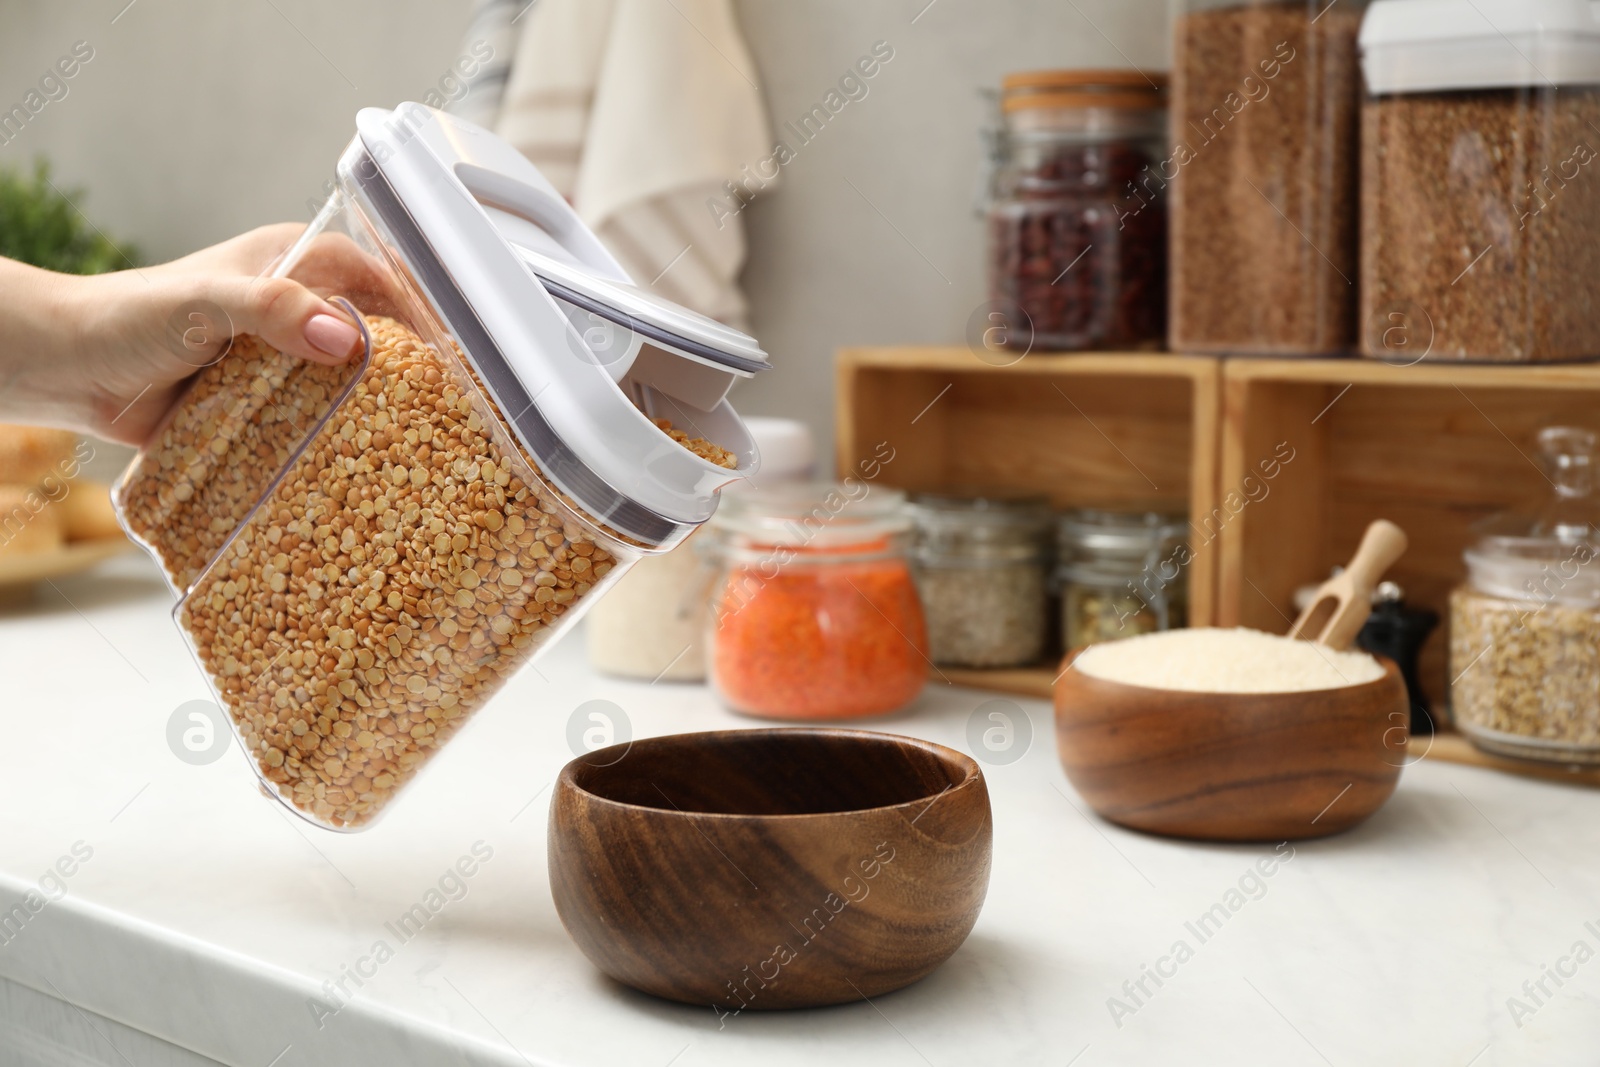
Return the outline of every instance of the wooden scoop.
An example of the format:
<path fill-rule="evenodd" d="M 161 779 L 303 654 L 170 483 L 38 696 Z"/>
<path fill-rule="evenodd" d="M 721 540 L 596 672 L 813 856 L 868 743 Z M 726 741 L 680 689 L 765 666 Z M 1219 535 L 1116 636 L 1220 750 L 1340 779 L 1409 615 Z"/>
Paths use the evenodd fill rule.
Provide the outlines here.
<path fill-rule="evenodd" d="M 1319 588 L 1313 600 L 1300 615 L 1288 633 L 1292 639 L 1305 639 L 1313 633 L 1317 642 L 1338 650 L 1349 649 L 1371 612 L 1371 597 L 1382 576 L 1404 553 L 1408 544 L 1407 537 L 1397 525 L 1386 520 L 1377 520 L 1368 527 L 1355 555 L 1343 572 L 1331 578 Z"/>

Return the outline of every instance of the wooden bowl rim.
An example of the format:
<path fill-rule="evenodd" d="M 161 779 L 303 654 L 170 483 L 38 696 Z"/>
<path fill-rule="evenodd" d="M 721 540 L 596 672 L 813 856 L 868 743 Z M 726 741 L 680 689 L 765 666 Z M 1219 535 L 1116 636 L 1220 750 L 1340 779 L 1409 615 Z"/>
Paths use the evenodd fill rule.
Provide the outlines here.
<path fill-rule="evenodd" d="M 1066 682 L 1073 675 L 1089 684 L 1124 693 L 1131 697 L 1140 698 L 1142 694 L 1150 694 L 1149 699 L 1168 700 L 1176 699 L 1189 700 L 1211 698 L 1226 698 L 1231 702 L 1255 703 L 1280 702 L 1286 698 L 1313 698 L 1321 694 L 1341 693 L 1354 694 L 1373 688 L 1390 685 L 1400 677 L 1398 665 L 1389 657 L 1375 653 L 1366 653 L 1376 659 L 1385 672 L 1379 678 L 1363 683 L 1319 689 L 1258 692 L 1243 692 L 1165 689 L 1120 682 L 1071 669 L 1079 655 L 1090 646 L 1084 646 L 1070 652 L 1065 660 L 1067 666 L 1062 670 L 1058 684 Z"/>
<path fill-rule="evenodd" d="M 931 806 L 930 802 L 951 794 L 965 792 L 984 782 L 980 765 L 968 755 L 940 744 L 918 738 L 878 731 L 827 727 L 778 727 L 706 731 L 659 735 L 617 744 L 568 761 L 558 776 L 556 789 L 583 795 L 587 801 L 621 811 L 637 812 L 667 818 L 729 820 L 752 822 L 833 819 Z M 962 772 L 962 780 L 939 791 L 890 804 L 832 811 L 771 814 L 756 813 L 687 811 L 619 801 L 590 791 L 578 783 L 575 776 L 582 767 L 598 765 L 596 758 L 609 754 L 616 755 L 613 764 L 640 746 L 692 743 L 709 738 L 727 739 L 756 737 L 771 738 L 776 735 L 818 737 L 851 742 L 894 745 L 897 749 L 918 748 Z"/>

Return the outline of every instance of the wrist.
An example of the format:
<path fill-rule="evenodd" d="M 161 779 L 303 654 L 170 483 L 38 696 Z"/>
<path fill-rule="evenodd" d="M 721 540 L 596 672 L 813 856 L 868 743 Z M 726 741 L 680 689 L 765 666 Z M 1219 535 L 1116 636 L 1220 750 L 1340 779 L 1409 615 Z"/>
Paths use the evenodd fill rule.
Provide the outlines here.
<path fill-rule="evenodd" d="M 35 364 L 56 356 L 60 337 L 52 332 L 48 324 L 64 311 L 65 293 L 57 279 L 71 280 L 65 276 L 14 261 L 0 259 L 0 292 L 4 292 L 9 311 L 0 325 L 0 352 L 9 366 Z"/>
<path fill-rule="evenodd" d="M 61 379 L 77 363 L 79 316 L 73 308 L 76 279 L 9 260 L 0 260 L 0 292 L 4 292 L 9 311 L 0 320 L 0 405 L 14 414 L 20 406 L 55 405 L 62 399 Z"/>

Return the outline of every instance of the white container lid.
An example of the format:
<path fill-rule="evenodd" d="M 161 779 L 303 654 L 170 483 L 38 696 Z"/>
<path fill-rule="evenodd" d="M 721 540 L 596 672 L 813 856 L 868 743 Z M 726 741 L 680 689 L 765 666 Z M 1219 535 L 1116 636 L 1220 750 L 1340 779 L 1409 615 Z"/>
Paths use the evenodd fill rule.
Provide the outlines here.
<path fill-rule="evenodd" d="M 340 162 L 342 187 L 387 228 L 386 242 L 430 301 L 545 477 L 597 519 L 653 548 L 669 548 L 715 511 L 719 490 L 756 472 L 760 454 L 725 396 L 733 381 L 767 368 L 766 356 L 754 339 L 639 289 L 539 171 L 504 140 L 457 118 L 411 102 L 393 110 L 363 109 L 357 116 L 357 137 Z M 677 445 L 654 424 L 653 417 L 667 417 L 691 435 L 706 437 L 735 454 L 738 469 L 727 470 Z M 583 314 L 597 314 L 621 327 L 623 341 L 602 352 L 577 328 Z"/>
<path fill-rule="evenodd" d="M 581 265 L 544 255 L 533 249 L 519 248 L 521 257 L 554 296 L 644 335 L 682 355 L 715 366 L 753 373 L 768 369 L 767 354 L 752 337 L 681 305 L 627 283 L 608 278 Z"/>
<path fill-rule="evenodd" d="M 1600 84 L 1600 3 L 1593 0 L 1374 0 L 1364 18 L 1359 39 L 1368 92 L 1376 95 L 1456 90 Z"/>

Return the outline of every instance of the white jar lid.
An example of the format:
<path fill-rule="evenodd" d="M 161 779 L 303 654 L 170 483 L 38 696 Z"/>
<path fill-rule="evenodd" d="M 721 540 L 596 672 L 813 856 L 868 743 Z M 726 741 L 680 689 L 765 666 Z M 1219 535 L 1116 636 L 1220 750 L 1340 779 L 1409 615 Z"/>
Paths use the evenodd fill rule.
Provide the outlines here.
<path fill-rule="evenodd" d="M 748 416 L 743 419 L 761 458 L 760 474 L 746 484 L 754 488 L 772 484 L 811 480 L 815 473 L 816 457 L 815 441 L 810 427 L 799 420 L 772 417 Z"/>
<path fill-rule="evenodd" d="M 1568 85 L 1600 84 L 1600 2 L 1589 0 L 1374 0 L 1365 15 L 1359 38 L 1368 92 L 1377 94 Z"/>

